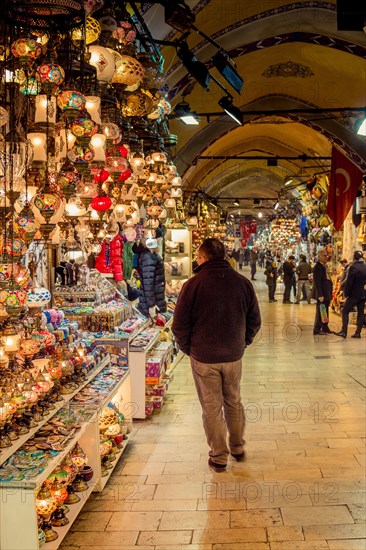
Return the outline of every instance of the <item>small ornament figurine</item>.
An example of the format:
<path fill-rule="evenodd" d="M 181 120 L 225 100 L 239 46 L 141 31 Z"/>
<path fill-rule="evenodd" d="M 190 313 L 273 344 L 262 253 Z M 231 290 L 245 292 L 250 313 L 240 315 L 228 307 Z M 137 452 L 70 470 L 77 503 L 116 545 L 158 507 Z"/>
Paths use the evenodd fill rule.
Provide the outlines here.
<path fill-rule="evenodd" d="M 90 271 L 87 265 L 86 264 L 82 264 L 79 269 L 79 283 L 81 283 L 81 285 L 87 286 L 89 285 Z"/>

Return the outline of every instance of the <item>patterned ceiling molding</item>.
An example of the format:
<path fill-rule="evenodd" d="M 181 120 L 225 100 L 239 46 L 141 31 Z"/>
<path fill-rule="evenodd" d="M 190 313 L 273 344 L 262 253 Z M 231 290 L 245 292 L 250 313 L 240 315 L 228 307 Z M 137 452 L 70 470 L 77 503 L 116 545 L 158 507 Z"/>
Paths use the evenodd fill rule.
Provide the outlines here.
<path fill-rule="evenodd" d="M 218 31 L 211 36 L 214 41 L 238 28 L 268 17 L 279 15 L 279 14 L 296 10 L 313 9 L 320 9 L 332 11 L 336 11 L 336 5 L 328 2 L 316 1 L 307 1 L 303 2 L 297 2 L 271 9 L 241 20 L 234 23 Z M 195 53 L 209 43 L 206 40 L 202 40 L 191 50 Z M 167 72 L 166 77 L 167 77 L 179 67 L 179 63 L 177 63 Z"/>
<path fill-rule="evenodd" d="M 313 33 L 301 32 L 293 32 L 271 37 L 250 43 L 234 49 L 228 52 L 231 58 L 235 58 L 240 57 L 249 53 L 271 47 L 298 42 L 323 46 L 328 47 L 334 50 L 338 50 L 355 55 L 364 59 L 366 56 L 366 47 L 354 44 L 342 39 L 327 36 Z M 184 89 L 191 83 L 195 82 L 191 75 L 187 74 L 170 89 L 169 96 L 170 102 Z M 212 68 L 212 62 L 206 64 L 207 68 Z"/>
<path fill-rule="evenodd" d="M 288 62 L 283 62 L 269 66 L 261 75 L 267 78 L 280 77 L 308 78 L 314 75 L 313 71 L 307 66 L 291 61 L 286 61 Z"/>

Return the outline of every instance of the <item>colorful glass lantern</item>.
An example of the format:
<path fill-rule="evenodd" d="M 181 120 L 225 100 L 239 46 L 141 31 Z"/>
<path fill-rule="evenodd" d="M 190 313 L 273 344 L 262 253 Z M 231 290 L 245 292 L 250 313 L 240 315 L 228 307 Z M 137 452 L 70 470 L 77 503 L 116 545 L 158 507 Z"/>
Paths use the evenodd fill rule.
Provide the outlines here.
<path fill-rule="evenodd" d="M 104 169 L 94 169 L 91 171 L 94 177 L 94 181 L 98 183 L 103 183 L 108 179 L 110 175 L 108 171 Z"/>
<path fill-rule="evenodd" d="M 14 42 L 11 46 L 11 51 L 14 56 L 19 59 L 22 64 L 26 65 L 30 65 L 36 59 L 40 56 L 42 52 L 42 48 L 40 43 L 36 40 L 31 38 L 26 37 L 24 38 L 20 38 Z"/>
<path fill-rule="evenodd" d="M 62 372 L 62 368 L 60 364 L 52 359 L 51 359 L 47 367 L 47 369 L 50 375 L 52 380 L 62 379 L 61 378 L 63 373 Z"/>
<path fill-rule="evenodd" d="M 112 83 L 119 84 L 123 84 L 128 86 L 137 84 L 141 82 L 144 76 L 145 70 L 142 64 L 136 59 L 130 56 L 126 55 L 122 55 L 119 61 L 119 67 L 115 72 L 112 79 Z"/>
<path fill-rule="evenodd" d="M 57 503 L 56 499 L 52 496 L 50 492 L 46 486 L 42 486 L 36 497 L 36 508 L 37 512 L 40 516 L 47 517 L 51 515 L 55 511 L 57 507 Z"/>
<path fill-rule="evenodd" d="M 99 195 L 101 196 L 94 197 L 91 202 L 90 205 L 92 209 L 98 212 L 104 212 L 110 209 L 111 205 L 112 205 L 112 201 L 108 196 L 104 195 Z"/>
<path fill-rule="evenodd" d="M 74 90 L 65 90 L 59 94 L 57 98 L 57 102 L 58 106 L 66 117 L 72 118 L 78 115 L 82 111 L 84 110 L 86 102 L 86 97 L 78 91 Z"/>
<path fill-rule="evenodd" d="M 14 218 L 13 224 L 14 232 L 22 238 L 28 244 L 31 242 L 34 236 L 37 232 L 40 226 L 39 222 L 35 218 L 33 213 L 29 207 L 26 207 L 21 213 Z"/>
<path fill-rule="evenodd" d="M 61 201 L 60 197 L 52 192 L 48 184 L 46 184 L 41 191 L 34 196 L 33 201 L 34 205 L 45 219 L 48 220 L 58 211 L 61 205 Z"/>
<path fill-rule="evenodd" d="M 26 338 L 20 342 L 20 352 L 23 356 L 28 357 L 33 357 L 35 354 L 39 352 L 40 348 L 40 343 L 35 340 L 31 338 Z"/>
<path fill-rule="evenodd" d="M 63 69 L 60 65 L 53 63 L 45 63 L 38 67 L 36 71 L 35 76 L 38 82 L 42 85 L 42 89 L 47 92 L 51 93 L 56 91 L 59 86 L 63 83 L 65 77 L 65 73 Z"/>
<path fill-rule="evenodd" d="M 67 199 L 71 197 L 75 192 L 76 187 L 80 181 L 80 177 L 76 171 L 71 163 L 66 163 L 61 169 L 57 177 L 57 183 L 60 188 Z"/>
<path fill-rule="evenodd" d="M 95 135 L 98 131 L 98 126 L 90 117 L 86 116 L 81 116 L 74 119 L 71 126 L 71 131 L 74 136 L 78 139 L 83 138 L 90 138 Z"/>
<path fill-rule="evenodd" d="M 3 286 L 4 284 L 8 284 L 10 279 L 13 277 L 15 278 L 19 274 L 20 270 L 19 266 L 15 263 L 11 263 L 7 261 L 7 262 L 0 263 L 0 285 Z"/>
<path fill-rule="evenodd" d="M 88 16 L 85 23 L 85 27 L 80 27 L 73 29 L 71 35 L 72 41 L 77 44 L 85 39 L 85 44 L 87 45 L 91 44 L 96 41 L 99 37 L 101 33 L 101 27 L 99 23 L 94 17 Z"/>
<path fill-rule="evenodd" d="M 109 83 L 112 79 L 113 75 L 115 71 L 115 61 L 114 56 L 107 48 L 100 46 L 93 45 L 89 47 L 90 54 L 91 52 L 90 64 L 96 68 L 97 74 L 97 78 L 99 82 Z"/>
<path fill-rule="evenodd" d="M 73 463 L 77 466 L 80 472 L 83 468 L 88 462 L 88 460 L 86 454 L 83 450 L 78 443 L 77 443 L 70 453 L 70 457 Z"/>
<path fill-rule="evenodd" d="M 128 163 L 126 159 L 119 155 L 112 155 L 108 155 L 108 156 L 106 160 L 106 169 L 112 174 L 124 172 L 127 168 L 128 167 Z"/>
<path fill-rule="evenodd" d="M 77 165 L 84 164 L 91 162 L 94 158 L 94 150 L 90 147 L 84 147 L 80 145 L 75 145 L 72 149 L 68 151 L 67 155 L 69 160 Z"/>
<path fill-rule="evenodd" d="M 8 257 L 19 258 L 23 256 L 26 252 L 27 247 L 23 239 L 19 238 L 20 237 L 16 237 L 11 240 L 8 240 L 3 244 L 1 252 L 6 254 Z"/>
<path fill-rule="evenodd" d="M 122 107 L 122 114 L 125 116 L 144 116 L 148 114 L 152 111 L 153 105 L 153 101 L 151 93 L 146 90 L 140 90 L 140 91 L 133 93 L 128 94 Z"/>
<path fill-rule="evenodd" d="M 126 46 L 133 43 L 136 37 L 136 31 L 132 24 L 127 21 L 120 21 L 117 28 L 113 32 L 112 36 L 118 40 L 119 44 Z"/>
<path fill-rule="evenodd" d="M 20 285 L 12 284 L 8 289 L 4 290 L 0 290 L 0 304 L 4 307 L 9 316 L 17 315 L 20 311 L 27 303 L 27 293 L 18 286 Z"/>
<path fill-rule="evenodd" d="M 35 95 L 39 94 L 41 90 L 41 86 L 39 82 L 33 77 L 29 77 L 20 87 L 20 92 L 24 95 Z"/>
<path fill-rule="evenodd" d="M 33 290 L 28 292 L 28 300 L 27 304 L 29 308 L 40 308 L 46 306 L 50 302 L 51 298 L 51 294 L 46 288 L 42 287 L 37 287 Z"/>

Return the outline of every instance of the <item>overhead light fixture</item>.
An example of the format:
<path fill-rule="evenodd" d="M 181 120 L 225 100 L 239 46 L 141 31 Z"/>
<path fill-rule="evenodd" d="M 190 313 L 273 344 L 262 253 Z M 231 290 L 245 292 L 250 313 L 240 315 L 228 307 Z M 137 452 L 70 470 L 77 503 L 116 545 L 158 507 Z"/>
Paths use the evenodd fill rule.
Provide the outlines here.
<path fill-rule="evenodd" d="M 274 210 L 277 210 L 278 209 L 280 205 L 279 201 L 277 201 L 274 207 Z"/>
<path fill-rule="evenodd" d="M 183 64 L 188 71 L 206 91 L 209 89 L 211 78 L 210 74 L 205 64 L 197 60 L 195 56 L 189 49 L 187 43 L 181 43 L 177 49 L 177 53 Z"/>
<path fill-rule="evenodd" d="M 199 118 L 195 112 L 191 111 L 190 107 L 188 103 L 184 101 L 182 101 L 175 106 L 174 110 L 174 114 L 183 122 L 187 125 L 198 125 L 199 123 Z"/>
<path fill-rule="evenodd" d="M 243 80 L 237 72 L 236 67 L 234 61 L 230 58 L 226 52 L 219 50 L 211 59 L 217 69 L 220 73 L 225 79 L 234 89 L 239 95 L 241 93 L 244 82 Z"/>
<path fill-rule="evenodd" d="M 258 218 L 262 218 L 263 217 L 263 213 L 261 212 L 258 213 Z"/>
<path fill-rule="evenodd" d="M 233 201 L 233 205 L 236 206 L 240 206 L 240 203 L 238 199 L 236 199 Z"/>
<path fill-rule="evenodd" d="M 293 181 L 293 179 L 289 179 L 285 182 L 285 186 L 290 185 Z"/>
<path fill-rule="evenodd" d="M 364 116 L 356 122 L 357 135 L 364 136 L 366 136 L 366 116 Z"/>
<path fill-rule="evenodd" d="M 278 159 L 274 157 L 275 158 L 268 158 L 267 161 L 267 166 L 277 166 L 278 164 Z"/>
<path fill-rule="evenodd" d="M 233 105 L 233 98 L 230 96 L 224 96 L 224 97 L 220 99 L 218 103 L 221 108 L 239 125 L 243 126 L 243 115 L 239 108 Z"/>
<path fill-rule="evenodd" d="M 182 32 L 186 32 L 192 26 L 195 21 L 195 15 L 191 10 L 188 5 L 185 4 L 184 0 L 177 0 L 179 1 L 172 2 L 168 1 L 165 5 L 165 10 L 164 15 L 165 19 L 165 23 L 169 25 L 175 29 Z"/>

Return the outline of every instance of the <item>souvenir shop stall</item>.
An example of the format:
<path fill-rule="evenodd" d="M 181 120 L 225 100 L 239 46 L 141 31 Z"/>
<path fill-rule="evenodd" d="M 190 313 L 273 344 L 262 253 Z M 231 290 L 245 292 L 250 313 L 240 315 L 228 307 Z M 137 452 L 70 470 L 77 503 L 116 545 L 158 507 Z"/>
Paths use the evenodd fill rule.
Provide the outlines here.
<path fill-rule="evenodd" d="M 92 491 L 102 491 L 129 440 L 133 418 L 143 418 L 161 409 L 172 375 L 169 371 L 174 350 L 169 328 L 174 310 L 174 301 L 165 301 L 163 285 L 151 292 L 147 279 L 136 282 L 133 268 L 145 266 L 180 282 L 190 276 L 192 218 L 186 220 L 182 202 L 182 181 L 171 159 L 170 150 L 177 137 L 170 134 L 167 119 L 170 110 L 163 71 L 163 60 L 158 52 L 136 40 L 138 30 L 136 20 L 117 3 L 109 2 L 106 11 L 100 1 L 49 2 L 43 10 L 37 2 L 2 1 L 0 33 L 0 466 L 0 549 L 19 550 L 58 548 Z M 128 300 L 129 292 L 139 286 L 140 302 Z"/>
<path fill-rule="evenodd" d="M 295 254 L 301 238 L 300 229 L 298 220 L 291 218 L 285 218 L 281 217 L 271 222 L 270 231 L 268 238 L 268 246 L 279 258 L 281 262 L 291 254 Z"/>

